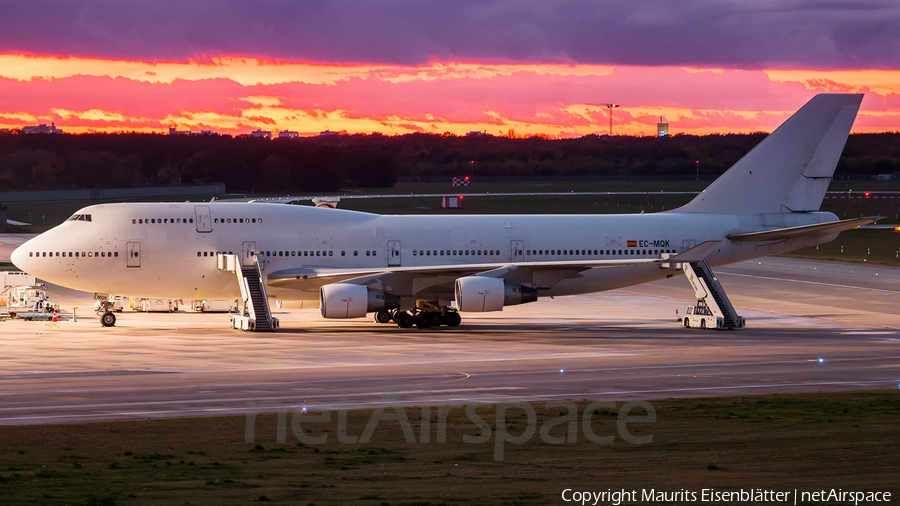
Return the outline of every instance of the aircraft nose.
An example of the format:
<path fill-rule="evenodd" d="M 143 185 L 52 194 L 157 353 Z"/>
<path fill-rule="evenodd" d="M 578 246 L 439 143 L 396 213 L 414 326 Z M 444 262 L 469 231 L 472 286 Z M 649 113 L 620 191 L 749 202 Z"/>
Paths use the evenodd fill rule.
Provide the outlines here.
<path fill-rule="evenodd" d="M 17 248 L 11 253 L 10 260 L 14 266 L 23 271 L 27 273 L 27 263 L 28 253 L 26 249 L 25 244 Z"/>

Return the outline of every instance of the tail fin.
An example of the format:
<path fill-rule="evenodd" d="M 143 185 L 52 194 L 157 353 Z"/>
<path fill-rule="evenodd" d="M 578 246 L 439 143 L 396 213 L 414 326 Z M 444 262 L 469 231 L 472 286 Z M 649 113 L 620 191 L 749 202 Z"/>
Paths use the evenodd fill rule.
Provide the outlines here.
<path fill-rule="evenodd" d="M 674 212 L 745 214 L 817 211 L 821 204 L 859 108 L 863 94 L 818 94 L 689 203 Z"/>

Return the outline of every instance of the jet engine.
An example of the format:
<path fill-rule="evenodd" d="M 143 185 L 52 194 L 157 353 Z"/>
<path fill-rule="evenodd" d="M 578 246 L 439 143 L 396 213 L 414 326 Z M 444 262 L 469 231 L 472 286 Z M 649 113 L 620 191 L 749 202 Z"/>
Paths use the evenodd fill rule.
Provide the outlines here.
<path fill-rule="evenodd" d="M 468 276 L 457 279 L 455 285 L 455 297 L 458 310 L 468 312 L 479 312 L 500 311 L 505 306 L 515 305 L 537 301 L 537 289 L 510 282 L 497 278 L 478 276 Z"/>
<path fill-rule="evenodd" d="M 335 283 L 322 286 L 320 290 L 320 305 L 321 313 L 324 318 L 350 318 L 363 317 L 367 313 L 400 307 L 400 297 L 363 286 L 347 283 Z"/>

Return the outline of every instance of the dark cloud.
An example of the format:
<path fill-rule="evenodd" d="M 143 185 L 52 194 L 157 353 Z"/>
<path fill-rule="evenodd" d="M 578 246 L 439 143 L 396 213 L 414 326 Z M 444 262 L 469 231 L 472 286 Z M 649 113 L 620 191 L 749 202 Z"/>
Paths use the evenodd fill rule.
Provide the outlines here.
<path fill-rule="evenodd" d="M 182 60 L 228 54 L 291 60 L 417 64 L 433 60 L 457 61 L 543 62 L 755 68 L 899 68 L 900 62 L 900 4 L 893 0 L 823 1 L 773 0 L 613 0 L 527 1 L 493 0 L 430 1 L 416 0 L 311 0 L 164 0 L 120 1 L 2 0 L 0 23 L 0 52 L 23 52 L 148 60 Z"/>

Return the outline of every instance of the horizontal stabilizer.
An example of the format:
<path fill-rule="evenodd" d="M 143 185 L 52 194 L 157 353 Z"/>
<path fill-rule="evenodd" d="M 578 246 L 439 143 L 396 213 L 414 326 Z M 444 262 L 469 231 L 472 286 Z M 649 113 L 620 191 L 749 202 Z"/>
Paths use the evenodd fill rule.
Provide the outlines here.
<path fill-rule="evenodd" d="M 819 237 L 826 236 L 848 230 L 858 228 L 884 218 L 885 217 L 864 217 L 832 222 L 793 227 L 757 232 L 734 235 L 727 238 L 733 241 L 768 241 L 783 240 L 804 237 Z"/>
<path fill-rule="evenodd" d="M 669 263 L 686 263 L 697 262 L 706 258 L 713 251 L 714 251 L 721 241 L 706 241 L 683 252 L 662 261 Z"/>

